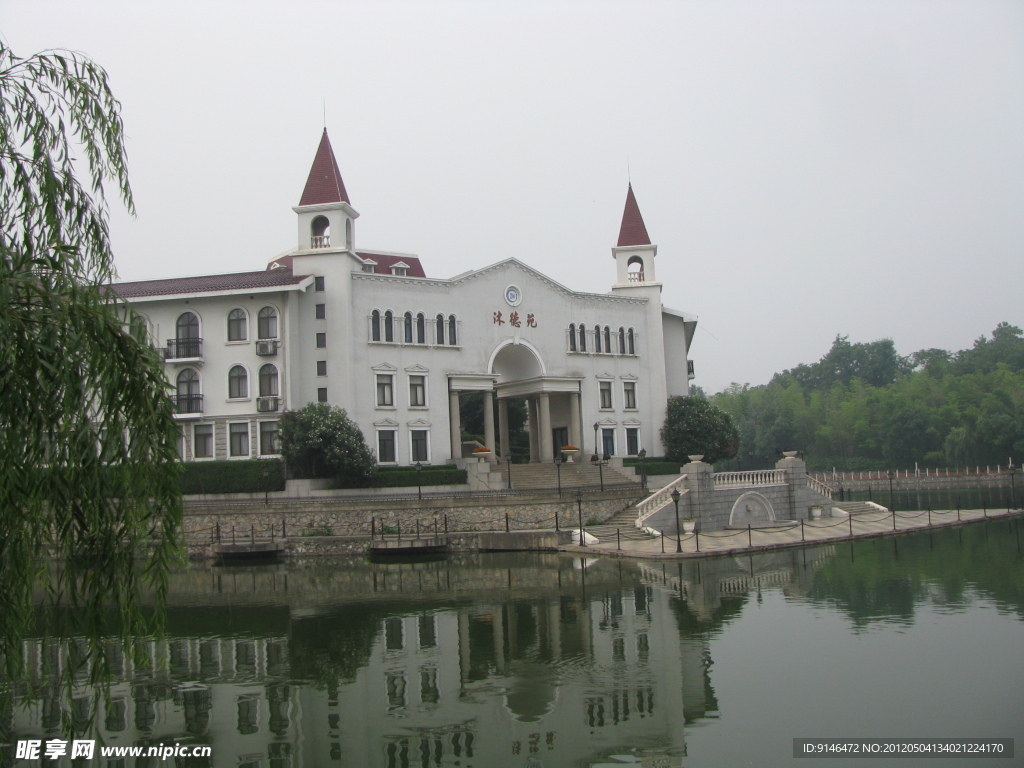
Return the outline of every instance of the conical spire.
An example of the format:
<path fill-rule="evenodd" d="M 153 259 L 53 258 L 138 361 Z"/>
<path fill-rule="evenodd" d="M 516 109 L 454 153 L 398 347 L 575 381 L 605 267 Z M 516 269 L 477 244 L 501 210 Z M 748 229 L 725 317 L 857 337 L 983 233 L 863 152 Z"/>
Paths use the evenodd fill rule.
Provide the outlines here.
<path fill-rule="evenodd" d="M 630 183 L 628 189 L 618 240 L 617 247 L 644 245 L 650 245 L 651 241 L 649 237 Z"/>
<path fill-rule="evenodd" d="M 300 206 L 342 202 L 350 203 L 328 136 L 326 127 L 325 127 L 299 203 Z"/>

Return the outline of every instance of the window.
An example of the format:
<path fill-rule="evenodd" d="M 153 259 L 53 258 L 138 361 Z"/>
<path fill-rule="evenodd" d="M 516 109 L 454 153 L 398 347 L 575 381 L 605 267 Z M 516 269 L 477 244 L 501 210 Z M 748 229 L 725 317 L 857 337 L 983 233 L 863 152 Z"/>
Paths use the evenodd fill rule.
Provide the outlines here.
<path fill-rule="evenodd" d="M 316 376 L 327 376 L 327 360 L 317 360 L 316 363 Z"/>
<path fill-rule="evenodd" d="M 411 458 L 412 462 L 428 462 L 428 430 L 410 430 L 411 450 Z"/>
<path fill-rule="evenodd" d="M 249 425 L 246 421 L 245 423 L 229 423 L 229 454 L 233 457 L 249 456 Z"/>
<path fill-rule="evenodd" d="M 280 453 L 279 441 L 280 423 L 276 421 L 264 421 L 259 424 L 260 450 L 260 456 L 276 455 Z"/>
<path fill-rule="evenodd" d="M 393 396 L 393 375 L 389 374 L 378 374 L 376 377 L 376 395 L 378 407 L 390 407 L 394 405 Z"/>
<path fill-rule="evenodd" d="M 314 276 L 314 290 L 318 292 L 323 292 L 325 289 L 325 280 L 324 276 Z"/>
<path fill-rule="evenodd" d="M 587 350 L 586 343 L 586 330 L 585 325 L 581 324 L 578 331 L 579 337 L 579 351 L 584 352 Z"/>
<path fill-rule="evenodd" d="M 411 312 L 406 312 L 403 319 L 404 321 L 403 325 L 404 329 L 404 342 L 411 344 L 413 341 L 413 318 Z"/>
<path fill-rule="evenodd" d="M 213 458 L 214 454 L 214 446 L 213 442 L 214 434 L 214 428 L 212 424 L 195 424 L 193 428 L 193 454 L 195 458 Z"/>
<path fill-rule="evenodd" d="M 245 311 L 239 307 L 230 311 L 228 315 L 228 341 L 243 341 L 247 339 L 247 317 Z"/>
<path fill-rule="evenodd" d="M 426 402 L 425 392 L 426 390 L 426 377 L 422 375 L 412 375 L 409 379 L 409 403 L 410 407 L 426 407 Z"/>
<path fill-rule="evenodd" d="M 618 333 L 618 342 L 619 354 L 625 354 L 626 350 L 625 333 L 624 328 L 620 326 Z"/>
<path fill-rule="evenodd" d="M 325 319 L 326 315 L 326 304 L 319 303 L 315 305 L 315 319 Z"/>
<path fill-rule="evenodd" d="M 239 399 L 248 397 L 247 372 L 243 366 L 239 365 L 234 365 L 229 372 L 229 399 Z"/>
<path fill-rule="evenodd" d="M 634 456 L 639 453 L 639 429 L 630 427 L 632 428 L 626 428 L 627 450 L 627 455 Z"/>
<path fill-rule="evenodd" d="M 375 341 L 379 342 L 381 339 L 381 316 L 379 310 L 373 310 L 371 317 L 371 341 Z"/>
<path fill-rule="evenodd" d="M 623 384 L 624 400 L 624 408 L 627 410 L 634 410 L 637 408 L 636 401 L 636 382 L 626 382 Z"/>
<path fill-rule="evenodd" d="M 633 328 L 630 328 L 627 333 L 628 345 L 628 354 L 633 355 L 635 354 L 635 341 L 634 332 Z"/>
<path fill-rule="evenodd" d="M 317 332 L 316 335 L 316 348 L 326 348 L 326 332 Z"/>
<path fill-rule="evenodd" d="M 570 324 L 569 329 L 568 335 L 569 341 L 569 351 L 577 351 L 576 328 L 575 324 Z"/>
<path fill-rule="evenodd" d="M 276 309 L 272 307 L 264 307 L 259 310 L 258 317 L 258 339 L 276 339 L 278 336 L 278 318 Z"/>
<path fill-rule="evenodd" d="M 377 434 L 378 436 L 378 463 L 393 463 L 396 461 L 395 448 L 395 430 L 379 430 Z"/>
<path fill-rule="evenodd" d="M 259 393 L 260 397 L 274 397 L 279 394 L 278 385 L 278 372 L 276 366 L 268 363 L 262 366 L 259 371 Z"/>
<path fill-rule="evenodd" d="M 442 313 L 436 316 L 436 344 L 441 345 L 445 344 L 445 319 Z"/>
<path fill-rule="evenodd" d="M 391 273 L 395 276 L 407 276 L 408 267 L 404 265 L 395 265 L 391 267 Z"/>
<path fill-rule="evenodd" d="M 185 368 L 178 375 L 176 381 L 177 413 L 200 413 L 202 409 L 202 396 L 200 392 L 200 376 L 194 369 Z"/>
<path fill-rule="evenodd" d="M 416 318 L 416 344 L 425 344 L 426 341 L 425 336 L 425 317 L 423 313 L 419 313 Z"/>
<path fill-rule="evenodd" d="M 180 340 L 185 339 L 199 339 L 199 323 L 198 318 L 193 312 L 185 312 L 177 318 L 176 327 L 176 338 Z"/>
<path fill-rule="evenodd" d="M 604 347 L 606 353 L 612 353 L 611 334 L 610 326 L 605 326 L 604 331 Z"/>
<path fill-rule="evenodd" d="M 346 234 L 345 238 L 346 244 L 346 249 L 351 250 L 353 247 L 353 225 L 351 219 L 346 218 L 345 222 L 346 226 Z"/>
<path fill-rule="evenodd" d="M 453 314 L 449 316 L 448 341 L 448 345 L 457 346 L 456 323 L 456 318 Z"/>
<path fill-rule="evenodd" d="M 594 350 L 597 354 L 602 352 L 602 343 L 600 327 L 595 325 L 594 337 L 595 335 L 594 346 Z"/>
<path fill-rule="evenodd" d="M 612 402 L 612 382 L 608 381 L 599 381 L 600 405 L 600 409 L 610 409 L 613 407 Z"/>
<path fill-rule="evenodd" d="M 389 310 L 385 312 L 384 319 L 384 340 L 387 342 L 394 342 L 393 323 L 393 313 Z"/>
<path fill-rule="evenodd" d="M 614 428 L 602 428 L 602 434 L 603 454 L 606 455 L 611 456 L 615 454 Z"/>
<path fill-rule="evenodd" d="M 328 391 L 326 387 L 322 388 L 317 388 L 317 402 L 324 403 L 328 403 Z"/>

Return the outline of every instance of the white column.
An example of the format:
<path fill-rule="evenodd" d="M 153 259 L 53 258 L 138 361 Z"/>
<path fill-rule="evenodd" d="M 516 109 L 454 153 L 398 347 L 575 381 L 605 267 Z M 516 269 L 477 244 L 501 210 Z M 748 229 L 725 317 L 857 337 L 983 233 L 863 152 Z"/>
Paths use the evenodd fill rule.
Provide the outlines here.
<path fill-rule="evenodd" d="M 495 429 L 493 407 L 493 391 L 484 391 L 484 440 L 485 446 L 495 452 Z"/>
<path fill-rule="evenodd" d="M 508 418 L 508 398 L 501 398 L 498 400 L 499 432 L 499 439 L 501 447 L 501 457 L 505 458 L 511 455 Z"/>
<path fill-rule="evenodd" d="M 571 392 L 569 396 L 570 400 L 569 408 L 570 412 L 569 435 L 570 443 L 580 449 L 583 454 L 583 447 L 581 427 L 580 408 L 580 396 L 578 391 L 576 392 Z"/>
<path fill-rule="evenodd" d="M 552 432 L 551 428 L 550 409 L 550 395 L 546 392 L 539 394 L 539 399 L 540 461 L 547 461 L 553 458 Z"/>
<path fill-rule="evenodd" d="M 461 421 L 459 403 L 459 392 L 456 390 L 449 390 L 449 416 L 450 426 L 451 454 L 453 459 L 457 459 L 462 458 Z"/>
<path fill-rule="evenodd" d="M 538 461 L 538 410 L 535 398 L 529 396 L 527 399 L 530 455 L 530 462 Z"/>

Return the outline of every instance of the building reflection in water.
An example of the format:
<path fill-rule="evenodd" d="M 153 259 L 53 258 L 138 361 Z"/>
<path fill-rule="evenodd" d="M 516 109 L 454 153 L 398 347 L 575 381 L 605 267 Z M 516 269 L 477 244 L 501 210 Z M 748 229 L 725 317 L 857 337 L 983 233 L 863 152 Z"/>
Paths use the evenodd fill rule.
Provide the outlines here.
<path fill-rule="evenodd" d="M 662 765 L 680 765 L 685 752 L 685 727 L 718 714 L 710 673 L 709 641 L 758 589 L 780 587 L 806 593 L 818 565 L 831 555 L 827 550 L 792 552 L 761 559 L 649 564 L 540 555 L 465 556 L 432 563 L 387 565 L 317 559 L 274 566 L 235 569 L 191 568 L 175 581 L 168 617 L 168 640 L 138 640 L 131 654 L 112 644 L 106 658 L 114 677 L 107 701 L 84 685 L 70 700 L 54 695 L 49 680 L 78 664 L 81 644 L 36 637 L 23 643 L 31 674 L 19 690 L 24 707 L 14 707 L 6 716 L 16 739 L 60 737 L 62 713 L 81 729 L 93 718 L 107 745 L 211 744 L 214 764 L 275 768 L 324 765 L 427 766 L 526 764 L 531 757 L 544 766 L 599 761 L 612 754 L 658 754 Z M 88 680 L 88 662 L 74 672 L 78 681 Z"/>

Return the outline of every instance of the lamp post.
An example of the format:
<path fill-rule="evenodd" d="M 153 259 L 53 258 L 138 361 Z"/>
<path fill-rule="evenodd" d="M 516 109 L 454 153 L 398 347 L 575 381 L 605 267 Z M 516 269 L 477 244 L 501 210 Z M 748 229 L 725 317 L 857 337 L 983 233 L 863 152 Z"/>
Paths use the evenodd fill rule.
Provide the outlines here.
<path fill-rule="evenodd" d="M 269 467 L 265 465 L 262 470 L 262 474 L 265 491 L 265 506 L 269 505 Z"/>
<path fill-rule="evenodd" d="M 1015 467 L 1013 466 L 1012 459 L 1009 466 L 1009 470 L 1011 481 L 1011 496 L 1010 498 L 1011 502 L 1010 506 L 1011 508 L 1016 504 L 1015 487 Z"/>
<path fill-rule="evenodd" d="M 890 511 L 895 512 L 894 504 L 893 499 L 893 479 L 894 475 L 892 470 L 888 470 L 887 475 L 888 477 L 889 489 Z"/>
<path fill-rule="evenodd" d="M 637 453 L 640 460 L 641 468 L 641 486 L 643 491 L 647 492 L 647 481 L 645 463 L 646 453 L 646 449 L 642 449 Z"/>
<path fill-rule="evenodd" d="M 600 454 L 598 443 L 598 437 L 599 423 L 595 422 L 593 425 L 594 435 L 594 461 Z"/>
<path fill-rule="evenodd" d="M 513 489 L 511 467 L 512 457 L 510 450 L 506 458 L 507 462 L 508 476 L 508 489 L 511 490 Z"/>
<path fill-rule="evenodd" d="M 675 519 L 677 531 L 677 553 L 682 553 L 681 542 L 681 532 L 679 518 L 679 511 L 678 506 L 680 495 L 678 489 L 673 489 L 671 496 L 675 510 Z"/>
<path fill-rule="evenodd" d="M 582 519 L 582 506 L 583 492 L 579 489 L 576 493 L 576 499 L 578 510 L 579 534 L 579 545 L 585 547 L 586 545 Z"/>
<path fill-rule="evenodd" d="M 558 454 L 554 458 L 556 469 L 558 489 L 558 494 L 560 498 L 562 492 L 560 474 L 561 458 Z"/>
<path fill-rule="evenodd" d="M 418 500 L 422 501 L 422 483 L 421 479 L 422 463 L 418 461 L 415 465 L 418 490 Z"/>

